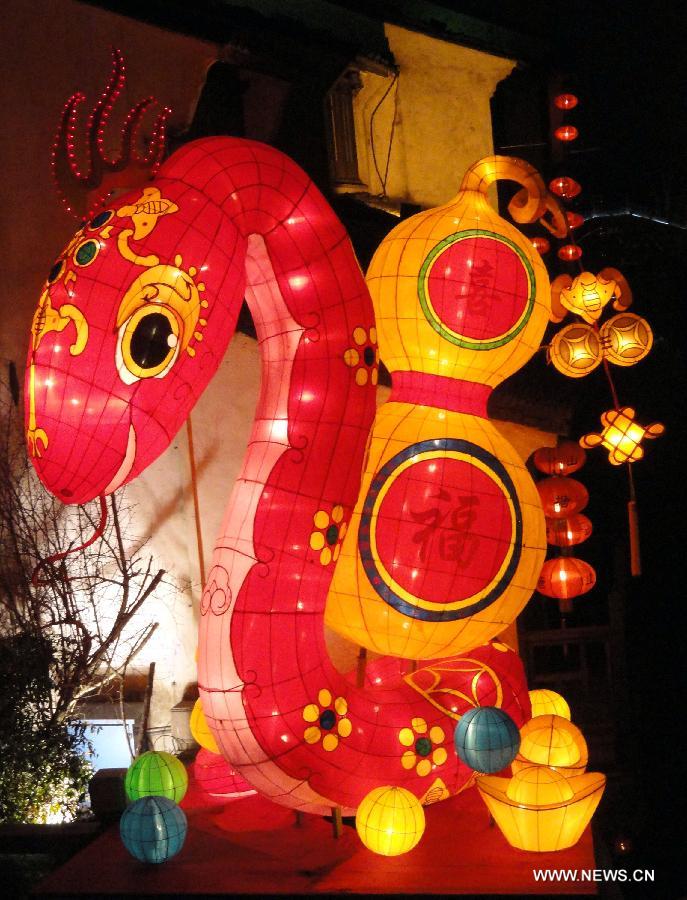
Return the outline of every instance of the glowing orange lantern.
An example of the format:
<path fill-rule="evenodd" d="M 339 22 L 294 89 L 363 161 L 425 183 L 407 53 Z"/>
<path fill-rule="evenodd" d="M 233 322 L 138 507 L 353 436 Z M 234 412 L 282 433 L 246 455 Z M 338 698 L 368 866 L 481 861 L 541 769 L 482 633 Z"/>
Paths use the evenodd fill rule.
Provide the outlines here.
<path fill-rule="evenodd" d="M 573 230 L 580 227 L 585 221 L 584 217 L 580 214 L 576 212 L 572 211 L 566 211 L 565 215 L 567 223 L 569 228 Z"/>
<path fill-rule="evenodd" d="M 549 188 L 553 194 L 567 200 L 575 197 L 580 194 L 582 189 L 580 184 L 575 180 L 568 176 L 558 176 L 550 181 Z"/>
<path fill-rule="evenodd" d="M 477 779 L 477 786 L 480 794 L 501 831 L 511 846 L 528 851 L 541 852 L 562 850 L 577 843 L 599 804 L 606 782 L 605 776 L 599 773 L 586 773 L 568 778 L 559 772 L 545 766 L 530 766 L 515 773 L 511 779 L 485 775 Z"/>
<path fill-rule="evenodd" d="M 560 330 L 553 338 L 548 349 L 548 358 L 557 370 L 568 377 L 577 378 L 585 377 L 601 364 L 603 357 L 603 352 L 600 339 L 596 330 L 587 325 L 580 323 L 573 323 Z"/>
<path fill-rule="evenodd" d="M 580 729 L 570 721 L 568 709 L 568 717 L 555 714 L 536 715 L 520 729 L 520 748 L 512 764 L 514 773 L 531 765 L 547 766 L 559 772 L 567 777 L 584 773 L 588 763 L 588 748 L 584 737 Z"/>
<path fill-rule="evenodd" d="M 553 690 L 547 689 L 534 689 L 529 691 L 529 695 L 532 708 L 532 718 L 544 715 L 554 715 L 562 717 L 569 720 L 571 717 L 570 708 L 565 698 Z"/>
<path fill-rule="evenodd" d="M 554 99 L 554 104 L 558 109 L 565 110 L 569 110 L 575 108 L 579 103 L 577 96 L 571 93 L 558 94 Z"/>
<path fill-rule="evenodd" d="M 552 545 L 560 547 L 568 547 L 577 545 L 585 541 L 591 536 L 593 527 L 589 518 L 581 513 L 577 513 L 563 519 L 547 518 L 547 542 Z"/>
<path fill-rule="evenodd" d="M 601 434 L 591 433 L 580 438 L 580 445 L 585 448 L 590 448 L 602 445 L 609 450 L 609 461 L 614 465 L 619 465 L 625 462 L 633 462 L 644 457 L 644 449 L 640 445 L 643 438 L 652 439 L 664 434 L 665 426 L 659 422 L 643 427 L 634 421 L 635 411 L 632 407 L 624 407 L 617 410 L 607 411 L 601 415 L 602 429 Z"/>
<path fill-rule="evenodd" d="M 582 560 L 572 557 L 557 557 L 546 561 L 542 568 L 537 586 L 537 590 L 546 596 L 562 600 L 568 600 L 586 593 L 592 589 L 596 582 L 596 573 L 592 566 Z"/>
<path fill-rule="evenodd" d="M 653 346 L 653 334 L 648 322 L 638 315 L 631 313 L 622 313 L 609 319 L 601 326 L 599 334 L 604 356 L 611 362 L 619 366 L 628 367 L 636 364 L 647 356 Z"/>
<path fill-rule="evenodd" d="M 616 288 L 615 281 L 606 279 L 599 275 L 595 275 L 586 271 L 574 278 L 570 287 L 561 289 L 560 296 L 562 305 L 567 309 L 591 324 L 598 320 L 604 307 L 613 298 Z"/>
<path fill-rule="evenodd" d="M 567 124 L 559 127 L 554 132 L 554 138 L 563 142 L 570 142 L 575 140 L 579 135 L 579 131 L 575 126 Z"/>
<path fill-rule="evenodd" d="M 532 238 L 532 246 L 541 254 L 549 252 L 550 248 L 550 243 L 548 239 L 542 236 L 536 236 Z"/>
<path fill-rule="evenodd" d="M 575 261 L 581 258 L 583 254 L 582 248 L 575 244 L 566 244 L 559 248 L 557 254 L 560 259 L 564 261 Z"/>
<path fill-rule="evenodd" d="M 576 480 L 568 477 L 552 476 L 539 481 L 536 485 L 545 515 L 550 518 L 563 519 L 584 509 L 588 503 L 589 495 L 587 490 L 583 484 Z"/>
<path fill-rule="evenodd" d="M 586 454 L 577 442 L 571 441 L 561 441 L 556 447 L 542 447 L 536 450 L 533 456 L 533 463 L 538 470 L 550 475 L 566 476 L 580 469 L 586 461 Z"/>

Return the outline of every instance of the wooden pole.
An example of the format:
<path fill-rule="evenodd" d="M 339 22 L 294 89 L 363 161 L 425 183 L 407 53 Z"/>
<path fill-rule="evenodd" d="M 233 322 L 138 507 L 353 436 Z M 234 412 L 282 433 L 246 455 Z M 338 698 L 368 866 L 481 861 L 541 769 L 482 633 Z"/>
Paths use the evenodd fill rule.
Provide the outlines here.
<path fill-rule="evenodd" d="M 356 685 L 358 689 L 362 689 L 364 686 L 366 669 L 367 653 L 367 649 L 364 647 L 360 647 L 358 655 L 357 662 Z"/>
<path fill-rule="evenodd" d="M 155 670 L 155 663 L 154 661 L 149 664 L 148 676 L 144 700 L 141 727 L 136 755 L 139 755 L 148 748 L 147 731 L 148 727 Z"/>
<path fill-rule="evenodd" d="M 638 577 L 642 574 L 641 560 L 638 510 L 632 469 L 629 461 L 627 464 L 630 498 L 628 504 L 629 543 L 630 547 L 630 569 L 632 577 Z"/>
<path fill-rule="evenodd" d="M 333 835 L 335 839 L 341 838 L 343 828 L 342 815 L 342 811 L 341 807 L 337 806 L 332 808 L 332 813 Z"/>
<path fill-rule="evenodd" d="M 195 458 L 191 417 L 190 414 L 186 421 L 189 457 L 191 476 L 191 484 L 193 500 L 197 547 L 198 561 L 201 589 L 204 589 L 205 585 L 204 555 L 201 524 L 197 479 L 197 472 L 195 462 Z"/>

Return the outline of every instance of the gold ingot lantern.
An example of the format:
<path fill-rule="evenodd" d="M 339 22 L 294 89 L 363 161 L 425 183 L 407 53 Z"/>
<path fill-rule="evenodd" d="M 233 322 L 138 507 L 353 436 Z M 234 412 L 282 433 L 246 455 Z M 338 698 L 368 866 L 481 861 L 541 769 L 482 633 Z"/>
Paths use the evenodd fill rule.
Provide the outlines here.
<path fill-rule="evenodd" d="M 578 842 L 596 809 L 603 793 L 606 781 L 605 776 L 599 773 L 586 773 L 566 778 L 563 774 L 545 766 L 530 766 L 517 771 L 511 779 L 494 776 L 479 776 L 476 787 L 499 828 L 510 845 L 519 849 L 536 852 L 556 851 L 570 847 Z"/>
<path fill-rule="evenodd" d="M 545 552 L 545 527 L 538 494 L 521 458 L 487 419 L 486 402 L 492 388 L 523 366 L 538 349 L 549 315 L 549 284 L 545 266 L 527 238 L 494 211 L 487 198 L 487 186 L 502 177 L 524 185 L 508 207 L 517 222 L 531 221 L 552 212 L 542 180 L 528 164 L 511 158 L 491 157 L 475 164 L 467 173 L 457 196 L 444 206 L 424 211 L 400 223 L 381 243 L 366 275 L 375 311 L 380 356 L 392 375 L 393 387 L 389 401 L 379 408 L 371 434 L 360 496 L 353 513 L 328 596 L 326 623 L 357 644 L 380 653 L 418 659 L 446 656 L 468 650 L 494 637 L 512 622 L 532 594 Z"/>
<path fill-rule="evenodd" d="M 520 749 L 512 764 L 513 773 L 533 765 L 550 767 L 566 776 L 583 774 L 588 763 L 588 751 L 586 742 L 580 730 L 568 719 L 558 715 L 545 714 L 536 716 L 528 722 L 520 729 L 521 739 Z"/>
<path fill-rule="evenodd" d="M 663 434 L 665 430 L 664 424 L 656 423 L 643 427 L 634 421 L 635 411 L 632 407 L 624 407 L 617 410 L 612 410 L 605 412 L 601 415 L 602 430 L 600 434 L 592 433 L 583 436 L 578 443 L 584 448 L 590 448 L 602 446 L 609 450 L 609 461 L 614 465 L 620 465 L 626 462 L 633 462 L 640 459 L 644 456 L 644 450 L 641 444 L 643 439 L 653 439 Z"/>

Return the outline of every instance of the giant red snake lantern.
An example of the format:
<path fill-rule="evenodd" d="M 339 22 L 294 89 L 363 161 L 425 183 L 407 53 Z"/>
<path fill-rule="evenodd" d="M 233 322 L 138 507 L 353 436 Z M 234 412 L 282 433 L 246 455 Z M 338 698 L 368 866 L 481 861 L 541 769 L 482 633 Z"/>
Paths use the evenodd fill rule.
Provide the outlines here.
<path fill-rule="evenodd" d="M 518 655 L 493 638 L 516 616 L 533 590 L 545 549 L 543 520 L 536 493 L 522 462 L 485 417 L 489 389 L 522 366 L 537 348 L 548 316 L 547 275 L 524 237 L 490 210 L 485 189 L 496 177 L 514 177 L 525 185 L 511 206 L 521 221 L 545 214 L 547 200 L 539 179 L 526 164 L 494 157 L 471 168 L 456 201 L 403 222 L 382 244 L 368 274 L 377 316 L 345 231 L 313 183 L 291 160 L 272 148 L 248 140 L 214 137 L 191 143 L 170 157 L 151 183 L 91 217 L 52 267 L 35 315 L 27 369 L 27 439 L 33 462 L 45 487 L 66 503 L 86 503 L 134 479 L 169 445 L 215 371 L 232 335 L 244 293 L 256 324 L 264 378 L 248 450 L 226 512 L 201 602 L 198 681 L 205 714 L 222 752 L 254 787 L 277 802 L 311 812 L 355 808 L 366 793 L 383 783 L 404 786 L 425 801 L 462 790 L 474 775 L 453 753 L 452 730 L 462 712 L 474 705 L 501 705 L 520 726 L 531 715 L 527 688 Z M 407 657 L 435 660 L 405 676 L 390 659 L 370 663 L 365 687 L 334 670 L 324 643 L 325 607 L 336 567 L 327 619 L 362 643 Z M 374 422 L 377 344 L 394 377 L 394 391 Z"/>

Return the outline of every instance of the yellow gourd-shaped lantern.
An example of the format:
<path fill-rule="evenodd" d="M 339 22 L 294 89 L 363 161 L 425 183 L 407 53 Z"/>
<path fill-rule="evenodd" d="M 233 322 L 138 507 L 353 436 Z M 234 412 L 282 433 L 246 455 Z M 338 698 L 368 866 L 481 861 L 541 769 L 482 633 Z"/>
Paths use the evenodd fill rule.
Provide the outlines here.
<path fill-rule="evenodd" d="M 549 197 L 536 171 L 520 160 L 493 156 L 474 165 L 466 174 L 458 196 L 445 206 L 423 212 L 401 223 L 381 242 L 366 277 L 375 308 L 380 355 L 393 377 L 391 398 L 378 411 L 372 432 L 360 496 L 350 522 L 328 598 L 326 623 L 358 644 L 382 653 L 411 658 L 429 658 L 461 652 L 489 640 L 512 622 L 532 594 L 544 556 L 546 541 L 539 497 L 521 459 L 487 419 L 486 404 L 492 388 L 523 366 L 537 350 L 549 316 L 549 283 L 545 268 L 528 239 L 497 215 L 486 198 L 487 186 L 499 178 L 510 178 L 524 185 L 509 206 L 516 221 L 531 221 L 545 214 Z"/>

